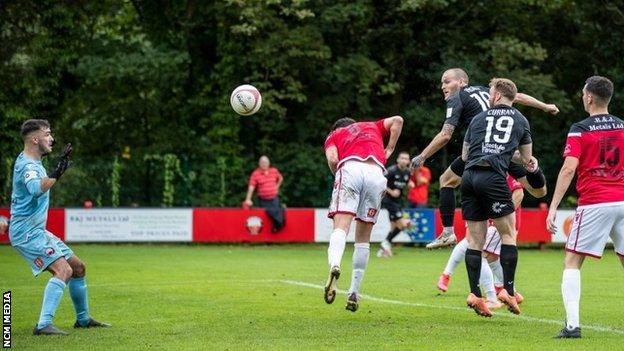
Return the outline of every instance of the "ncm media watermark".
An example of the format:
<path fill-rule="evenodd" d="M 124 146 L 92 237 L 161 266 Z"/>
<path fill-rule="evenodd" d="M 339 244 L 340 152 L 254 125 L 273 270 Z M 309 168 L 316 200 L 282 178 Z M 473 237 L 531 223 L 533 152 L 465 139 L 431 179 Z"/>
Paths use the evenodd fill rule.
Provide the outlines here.
<path fill-rule="evenodd" d="M 11 291 L 7 291 L 2 293 L 2 342 L 3 348 L 11 348 Z"/>

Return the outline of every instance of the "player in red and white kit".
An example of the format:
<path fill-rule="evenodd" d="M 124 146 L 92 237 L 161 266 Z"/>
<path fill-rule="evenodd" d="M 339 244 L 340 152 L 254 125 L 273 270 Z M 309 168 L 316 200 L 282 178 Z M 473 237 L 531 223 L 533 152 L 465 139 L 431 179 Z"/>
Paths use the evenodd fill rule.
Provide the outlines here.
<path fill-rule="evenodd" d="M 558 177 L 547 219 L 547 228 L 552 232 L 556 232 L 556 211 L 576 172 L 577 175 L 578 205 L 569 237 L 565 245 L 566 252 L 562 282 L 562 292 L 564 305 L 566 312 L 566 325 L 556 337 L 561 338 L 581 338 L 579 314 L 580 288 L 580 269 L 586 255 L 600 259 L 609 236 L 612 239 L 615 251 L 624 266 L 624 154 L 624 121 L 608 113 L 608 106 L 613 93 L 613 83 L 605 77 L 593 76 L 587 79 L 583 91 L 582 99 L 585 111 L 589 113 L 589 117 L 577 123 L 573 124 L 568 134 L 564 154 L 565 160 Z"/>
<path fill-rule="evenodd" d="M 329 275 L 325 288 L 324 300 L 329 304 L 334 302 L 340 271 L 340 265 L 346 243 L 346 237 L 353 219 L 357 219 L 353 259 L 353 271 L 350 288 L 348 293 L 346 309 L 355 312 L 358 308 L 358 293 L 368 261 L 370 252 L 370 235 L 379 212 L 387 181 L 384 175 L 386 160 L 393 152 L 402 129 L 403 119 L 399 115 L 374 122 L 357 122 L 350 118 L 340 118 L 333 126 L 332 131 L 326 139 L 324 147 L 329 168 L 335 175 L 332 197 L 328 216 L 333 219 L 333 231 L 330 236 L 328 251 Z M 387 144 L 384 148 L 384 138 L 388 138 Z"/>
<path fill-rule="evenodd" d="M 497 298 L 498 293 L 503 289 L 503 271 L 499 260 L 501 245 L 501 238 L 493 223 L 489 223 L 484 248 L 483 246 L 484 257 L 482 260 L 482 265 L 480 283 L 481 288 L 485 290 L 486 294 L 486 304 L 490 309 L 503 307 Z M 443 292 L 447 291 L 451 276 L 458 265 L 464 261 L 466 252 L 469 246 L 467 238 L 464 238 L 454 247 L 448 260 L 446 266 L 437 283 L 437 288 Z M 523 185 L 512 177 L 508 175 L 507 180 L 508 187 L 512 193 L 512 201 L 516 210 L 516 235 L 520 227 L 521 207 L 521 203 L 524 197 Z M 516 291 L 516 298 L 519 304 L 523 301 L 523 297 Z"/>

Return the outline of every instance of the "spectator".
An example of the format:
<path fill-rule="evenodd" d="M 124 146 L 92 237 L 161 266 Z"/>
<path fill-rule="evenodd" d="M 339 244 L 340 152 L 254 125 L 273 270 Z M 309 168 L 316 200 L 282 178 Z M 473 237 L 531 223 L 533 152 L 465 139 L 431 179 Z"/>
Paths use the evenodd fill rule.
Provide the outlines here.
<path fill-rule="evenodd" d="M 428 207 L 428 203 L 429 187 L 431 179 L 431 172 L 429 168 L 423 165 L 413 170 L 410 176 L 410 179 L 408 183 L 408 199 L 410 208 L 423 208 Z"/>
<path fill-rule="evenodd" d="M 280 230 L 285 224 L 284 211 L 280 203 L 278 193 L 281 185 L 283 181 L 283 177 L 277 168 L 270 167 L 270 161 L 268 157 L 264 155 L 259 158 L 259 167 L 252 172 L 249 181 L 248 189 L 246 197 L 243 203 L 243 207 L 250 207 L 254 204 L 251 200 L 253 193 L 257 188 L 257 196 L 259 200 L 259 206 L 265 209 L 267 214 L 272 222 L 272 232 L 274 233 Z"/>

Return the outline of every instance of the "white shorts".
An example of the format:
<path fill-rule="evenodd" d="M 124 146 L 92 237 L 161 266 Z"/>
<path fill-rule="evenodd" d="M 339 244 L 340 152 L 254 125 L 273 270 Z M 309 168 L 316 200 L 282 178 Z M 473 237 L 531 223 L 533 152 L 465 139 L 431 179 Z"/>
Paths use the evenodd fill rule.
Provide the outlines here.
<path fill-rule="evenodd" d="M 578 207 L 574 219 L 570 233 L 566 243 L 566 251 L 577 253 L 577 254 L 601 258 L 609 236 L 612 239 L 616 253 L 621 256 L 624 256 L 624 203 L 615 203 L 612 205 L 603 205 L 599 206 L 591 205 Z"/>
<path fill-rule="evenodd" d="M 483 249 L 483 251 L 493 255 L 500 256 L 501 244 L 502 243 L 501 238 L 497 230 L 494 226 L 489 226 L 487 231 L 485 243 Z"/>
<path fill-rule="evenodd" d="M 383 169 L 379 165 L 353 160 L 345 162 L 335 175 L 335 179 L 329 211 L 328 217 L 332 218 L 336 214 L 353 214 L 357 220 L 371 223 L 375 223 L 380 209 L 382 199 L 385 192 L 387 181 L 383 173 Z"/>

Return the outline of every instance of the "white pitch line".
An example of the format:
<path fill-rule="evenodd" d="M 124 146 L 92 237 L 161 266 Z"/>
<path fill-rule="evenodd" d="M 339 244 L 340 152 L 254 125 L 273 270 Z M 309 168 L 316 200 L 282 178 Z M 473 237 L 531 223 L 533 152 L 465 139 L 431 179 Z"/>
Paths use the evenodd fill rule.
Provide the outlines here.
<path fill-rule="evenodd" d="M 433 305 L 381 298 L 362 294 L 360 296 L 367 300 L 383 303 L 415 307 L 451 310 L 456 310 L 468 312 L 472 312 L 472 310 L 453 306 Z M 521 314 L 522 315 L 517 315 L 505 313 L 493 312 L 493 315 L 503 317 L 521 319 L 526 321 L 557 325 L 561 325 L 562 321 L 533 317 Z M 610 327 L 591 325 L 586 325 L 582 325 L 582 329 L 624 335 L 624 330 L 617 329 Z M 324 290 L 324 286 L 300 281 L 286 280 L 273 280 L 285 284 Z M 342 294 L 346 294 L 347 292 L 343 290 L 337 290 L 338 293 Z"/>

